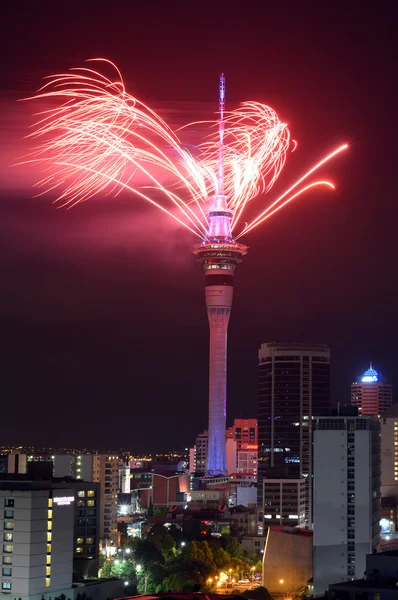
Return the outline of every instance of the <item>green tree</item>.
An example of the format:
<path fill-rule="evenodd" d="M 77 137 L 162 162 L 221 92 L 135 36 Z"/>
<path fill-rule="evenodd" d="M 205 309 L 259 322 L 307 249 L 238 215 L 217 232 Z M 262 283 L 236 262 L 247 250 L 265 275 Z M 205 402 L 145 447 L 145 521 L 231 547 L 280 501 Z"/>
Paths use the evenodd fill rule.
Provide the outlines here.
<path fill-rule="evenodd" d="M 174 573 L 176 574 L 169 575 L 164 581 L 162 585 L 162 591 L 167 592 L 192 592 L 194 587 L 195 583 L 189 576 L 183 573 Z"/>
<path fill-rule="evenodd" d="M 223 548 L 219 548 L 213 551 L 213 559 L 214 563 L 217 568 L 222 569 L 226 568 L 229 564 L 231 560 L 229 555 Z"/>
<path fill-rule="evenodd" d="M 255 566 L 259 560 L 259 553 L 254 550 L 245 550 L 247 551 L 243 551 L 243 560 L 252 566 Z"/>
<path fill-rule="evenodd" d="M 242 559 L 243 554 L 243 550 L 242 545 L 238 542 L 239 541 L 235 538 L 232 537 L 228 539 L 226 546 L 226 552 L 233 558 Z"/>

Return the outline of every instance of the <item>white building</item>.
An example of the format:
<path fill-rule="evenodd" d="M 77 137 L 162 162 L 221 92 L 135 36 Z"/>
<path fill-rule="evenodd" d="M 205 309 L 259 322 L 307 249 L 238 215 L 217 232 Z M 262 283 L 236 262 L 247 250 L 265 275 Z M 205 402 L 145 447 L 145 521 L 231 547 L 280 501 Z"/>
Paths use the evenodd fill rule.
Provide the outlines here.
<path fill-rule="evenodd" d="M 66 590 L 72 587 L 73 561 L 74 514 L 75 490 L 63 489 L 53 490 L 50 482 L 42 481 L 0 481 L 0 529 L 3 534 L 2 557 L 1 596 L 10 595 L 15 598 L 40 599 L 42 595 Z"/>
<path fill-rule="evenodd" d="M 377 420 L 370 417 L 352 417 L 339 416 L 317 418 L 314 440 L 314 595 L 321 595 L 328 589 L 329 585 L 350 579 L 362 579 L 366 566 L 366 556 L 377 548 L 379 540 L 380 476 L 380 453 L 379 424 Z"/>
<path fill-rule="evenodd" d="M 263 485 L 263 506 L 264 526 L 269 527 L 275 525 L 282 525 L 292 527 L 305 527 L 306 505 L 306 483 L 305 479 L 264 479 L 262 483 Z"/>
<path fill-rule="evenodd" d="M 384 498 L 389 497 L 393 497 L 398 500 L 398 405 L 393 405 L 386 415 L 380 419 L 381 447 L 381 496 Z"/>
<path fill-rule="evenodd" d="M 100 489 L 98 493 L 97 503 L 100 507 L 99 528 L 100 539 L 110 539 L 116 542 L 117 534 L 117 520 L 119 477 L 119 456 L 114 456 L 96 454 L 44 455 L 30 455 L 15 453 L 8 456 L 8 474 L 31 474 L 37 476 L 38 470 L 37 465 L 44 468 L 52 464 L 52 469 L 46 468 L 44 476 L 47 480 L 52 476 L 58 478 L 70 477 L 87 482 L 100 482 Z"/>

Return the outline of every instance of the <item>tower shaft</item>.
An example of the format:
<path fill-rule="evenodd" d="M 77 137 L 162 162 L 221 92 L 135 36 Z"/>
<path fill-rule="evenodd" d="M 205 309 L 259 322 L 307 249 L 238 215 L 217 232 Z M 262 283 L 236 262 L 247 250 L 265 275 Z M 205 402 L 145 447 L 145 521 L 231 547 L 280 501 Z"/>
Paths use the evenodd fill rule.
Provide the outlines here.
<path fill-rule="evenodd" d="M 227 386 L 227 334 L 233 294 L 232 273 L 226 277 L 214 270 L 211 274 L 206 274 L 205 282 L 206 305 L 210 331 L 209 366 L 209 414 L 208 437 L 207 471 L 209 475 L 227 474 L 226 444 L 226 408 Z M 220 281 L 230 280 L 224 284 Z"/>

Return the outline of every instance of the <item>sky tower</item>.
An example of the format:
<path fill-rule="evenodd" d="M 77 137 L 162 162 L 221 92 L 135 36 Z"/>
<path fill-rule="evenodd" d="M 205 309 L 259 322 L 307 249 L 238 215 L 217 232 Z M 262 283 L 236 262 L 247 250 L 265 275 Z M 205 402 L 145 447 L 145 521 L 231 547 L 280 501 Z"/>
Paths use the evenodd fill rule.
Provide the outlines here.
<path fill-rule="evenodd" d="M 247 251 L 247 247 L 235 241 L 232 236 L 231 227 L 232 211 L 227 208 L 227 198 L 224 194 L 224 145 L 225 76 L 221 74 L 219 84 L 219 143 L 218 166 L 218 190 L 212 201 L 208 214 L 208 231 L 204 242 L 194 246 L 194 252 L 200 259 L 205 269 L 205 297 L 210 330 L 209 373 L 209 409 L 207 475 L 227 475 L 226 448 L 226 407 L 227 385 L 227 333 L 233 295 L 233 280 L 235 268 Z"/>

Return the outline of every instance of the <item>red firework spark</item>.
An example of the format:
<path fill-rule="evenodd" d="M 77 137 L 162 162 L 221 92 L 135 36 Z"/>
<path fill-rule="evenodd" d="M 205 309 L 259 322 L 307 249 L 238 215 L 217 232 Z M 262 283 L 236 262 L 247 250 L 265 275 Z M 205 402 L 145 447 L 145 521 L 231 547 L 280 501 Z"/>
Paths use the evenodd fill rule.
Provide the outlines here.
<path fill-rule="evenodd" d="M 209 122 L 210 134 L 194 153 L 185 147 L 178 132 L 169 127 L 160 116 L 136 98 L 126 92 L 121 73 L 114 64 L 105 59 L 92 59 L 112 66 L 116 76 L 112 79 L 90 68 L 71 69 L 68 73 L 52 76 L 33 98 L 57 100 L 57 105 L 41 113 L 29 137 L 41 139 L 41 143 L 35 148 L 32 157 L 24 162 L 40 162 L 45 170 L 45 176 L 37 185 L 45 189 L 41 193 L 57 190 L 57 200 L 61 205 L 70 207 L 103 192 L 119 192 L 125 189 L 153 204 L 202 239 L 207 239 L 207 211 L 212 197 L 220 192 L 218 175 L 220 143 L 216 120 Z M 228 208 L 233 212 L 232 229 L 241 230 L 236 239 L 253 229 L 310 188 L 320 186 L 335 187 L 330 181 L 318 180 L 307 183 L 307 179 L 323 165 L 347 148 L 347 144 L 340 146 L 322 159 L 256 217 L 242 228 L 241 224 L 248 202 L 260 195 L 270 191 L 285 164 L 287 152 L 295 149 L 296 142 L 291 139 L 289 130 L 271 107 L 255 102 L 245 102 L 236 109 L 225 113 L 224 122 L 223 169 L 223 192 L 226 196 Z M 149 184 L 144 186 L 136 184 L 137 174 L 144 175 Z M 171 182 L 168 187 L 161 183 L 158 172 L 163 172 Z"/>

